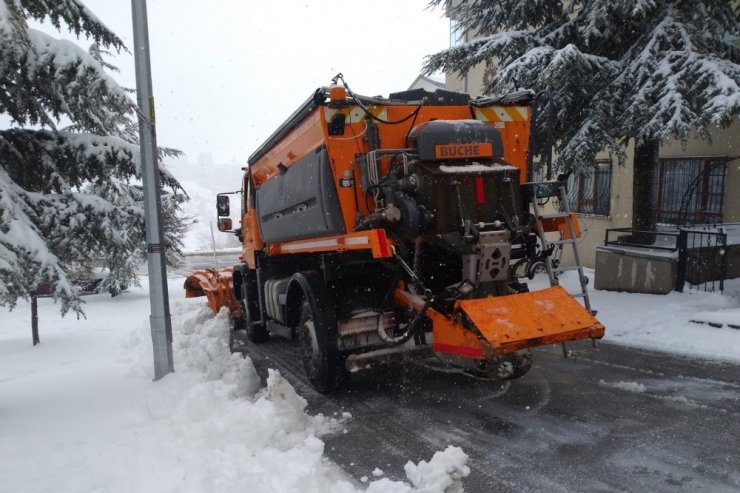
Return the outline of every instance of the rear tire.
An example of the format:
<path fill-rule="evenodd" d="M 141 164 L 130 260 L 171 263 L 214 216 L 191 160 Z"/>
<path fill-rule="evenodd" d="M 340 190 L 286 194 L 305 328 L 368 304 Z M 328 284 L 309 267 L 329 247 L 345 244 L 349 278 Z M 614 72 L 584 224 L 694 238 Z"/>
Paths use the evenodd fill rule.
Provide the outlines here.
<path fill-rule="evenodd" d="M 304 299 L 302 304 L 300 320 L 297 333 L 306 374 L 313 388 L 321 393 L 329 393 L 335 390 L 346 380 L 347 372 L 342 358 L 336 347 L 335 341 L 336 327 L 332 317 L 322 313 L 315 313 L 314 309 L 309 301 Z"/>
<path fill-rule="evenodd" d="M 527 271 L 527 276 L 531 281 L 538 274 L 547 273 L 547 266 L 544 260 L 538 260 L 528 265 Z"/>
<path fill-rule="evenodd" d="M 483 375 L 487 378 L 493 380 L 513 380 L 522 377 L 531 369 L 533 361 L 533 356 L 531 350 L 525 349 L 490 360 L 485 362 L 479 371 Z"/>
<path fill-rule="evenodd" d="M 503 364 L 510 363 L 512 367 L 511 373 L 505 379 L 511 380 L 519 378 L 528 373 L 532 366 L 533 362 L 533 355 L 530 349 L 524 349 L 511 354 L 503 358 Z"/>

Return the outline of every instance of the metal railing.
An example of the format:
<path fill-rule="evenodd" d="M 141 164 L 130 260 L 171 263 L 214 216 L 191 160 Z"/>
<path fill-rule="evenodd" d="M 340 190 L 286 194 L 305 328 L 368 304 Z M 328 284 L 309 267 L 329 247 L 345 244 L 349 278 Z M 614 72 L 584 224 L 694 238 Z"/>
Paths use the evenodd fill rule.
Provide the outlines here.
<path fill-rule="evenodd" d="M 655 231 L 639 230 L 632 228 L 608 228 L 605 233 L 605 245 L 623 246 L 650 249 L 654 249 L 672 251 L 677 251 L 679 232 L 675 231 Z M 611 237 L 613 234 L 617 234 L 616 238 Z"/>
<path fill-rule="evenodd" d="M 678 257 L 676 287 L 676 291 L 682 292 L 687 283 L 694 289 L 706 291 L 724 291 L 724 284 L 727 274 L 727 235 L 722 227 L 715 231 L 711 231 L 688 229 L 680 229 L 678 243 Z"/>

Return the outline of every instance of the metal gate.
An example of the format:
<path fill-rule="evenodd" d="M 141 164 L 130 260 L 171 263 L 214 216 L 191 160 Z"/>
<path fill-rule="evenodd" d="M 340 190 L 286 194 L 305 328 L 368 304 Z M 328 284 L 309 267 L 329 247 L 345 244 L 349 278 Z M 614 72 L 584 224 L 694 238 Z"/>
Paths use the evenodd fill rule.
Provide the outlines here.
<path fill-rule="evenodd" d="M 727 235 L 723 227 L 711 231 L 687 229 L 680 228 L 677 242 L 678 257 L 676 290 L 682 292 L 687 283 L 691 289 L 707 291 L 717 291 L 722 292 L 724 288 L 724 283 L 727 273 Z"/>

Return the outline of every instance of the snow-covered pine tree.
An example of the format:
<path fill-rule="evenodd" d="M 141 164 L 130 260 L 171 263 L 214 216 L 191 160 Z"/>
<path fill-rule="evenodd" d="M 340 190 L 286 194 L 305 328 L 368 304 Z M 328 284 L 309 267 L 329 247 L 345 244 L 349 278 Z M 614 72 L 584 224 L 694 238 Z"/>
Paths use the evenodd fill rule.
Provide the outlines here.
<path fill-rule="evenodd" d="M 425 67 L 427 73 L 443 70 L 464 74 L 477 64 L 485 63 L 498 69 L 484 89 L 486 93 L 505 93 L 515 85 L 536 90 L 550 89 L 557 106 L 556 149 L 561 165 L 568 169 L 591 163 L 598 152 L 606 150 L 618 157 L 621 165 L 626 161 L 625 146 L 632 138 L 635 143 L 633 228 L 655 230 L 655 176 L 660 143 L 673 138 L 685 142 L 693 131 L 709 139 L 711 127 L 730 125 L 740 112 L 740 2 L 728 0 L 476 0 L 431 0 L 431 6 L 443 5 L 462 28 L 481 34 L 473 40 L 428 57 Z"/>
<path fill-rule="evenodd" d="M 54 285 L 53 297 L 61 303 L 61 311 L 81 311 L 81 300 L 70 279 L 71 272 L 91 269 L 102 259 L 111 272 L 103 288 L 117 288 L 137 281 L 137 264 L 142 258 L 145 246 L 136 123 L 136 106 L 127 93 L 105 70 L 113 67 L 103 62 L 104 49 L 125 50 L 122 41 L 102 24 L 79 0 L 0 0 L 0 114 L 11 123 L 0 129 L 0 305 L 13 307 L 19 298 L 28 298 L 42 282 Z M 172 256 L 179 255 L 181 230 L 189 224 L 178 215 L 179 205 L 186 197 L 175 178 L 163 170 L 161 174 L 166 233 Z M 90 38 L 95 44 L 89 53 L 71 42 L 57 39 L 28 26 L 29 19 L 50 22 L 59 29 L 65 26 L 76 35 Z"/>

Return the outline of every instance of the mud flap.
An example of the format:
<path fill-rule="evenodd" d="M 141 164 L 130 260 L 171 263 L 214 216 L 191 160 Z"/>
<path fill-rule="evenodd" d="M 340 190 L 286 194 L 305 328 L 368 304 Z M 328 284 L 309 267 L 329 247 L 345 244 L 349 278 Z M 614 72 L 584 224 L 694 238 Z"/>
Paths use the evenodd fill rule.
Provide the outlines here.
<path fill-rule="evenodd" d="M 525 348 L 590 338 L 601 338 L 604 334 L 604 326 L 561 286 L 555 286 L 543 290 L 504 296 L 458 301 L 457 307 L 461 322 L 466 329 L 478 333 L 487 343 L 487 351 L 492 356 L 507 354 Z M 435 342 L 437 337 L 435 325 Z"/>

